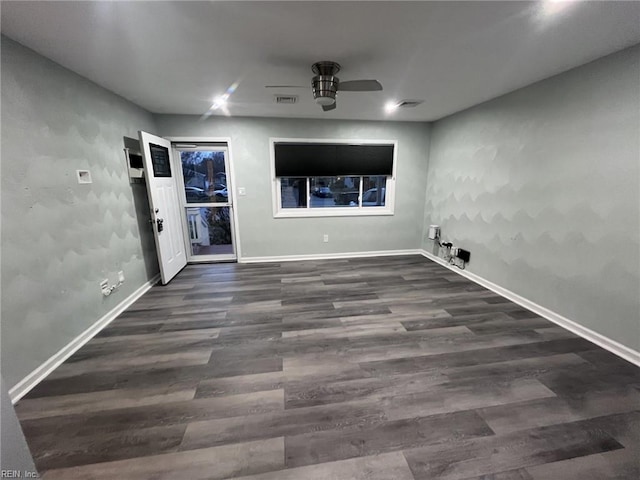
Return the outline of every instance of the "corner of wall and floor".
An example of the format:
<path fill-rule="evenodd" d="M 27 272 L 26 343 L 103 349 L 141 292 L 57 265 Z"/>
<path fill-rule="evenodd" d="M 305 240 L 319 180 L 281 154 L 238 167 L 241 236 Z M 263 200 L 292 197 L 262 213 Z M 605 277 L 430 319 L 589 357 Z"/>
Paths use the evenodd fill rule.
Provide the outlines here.
<path fill-rule="evenodd" d="M 7 38 L 2 35 L 2 147 L 2 273 L 2 376 L 14 401 L 69 355 L 153 282 L 158 270 L 152 231 L 146 223 L 148 204 L 144 185 L 130 184 L 123 154 L 124 137 L 137 138 L 138 129 L 154 131 L 156 127 L 152 114 Z M 109 297 L 102 296 L 99 283 L 104 278 L 115 284 L 119 270 L 124 271 L 125 283 Z M 90 170 L 93 184 L 78 185 L 75 172 L 79 169 Z"/>
<path fill-rule="evenodd" d="M 443 240 L 471 251 L 471 260 L 465 272 L 480 283 L 498 288 L 505 296 L 534 310 L 635 363 L 640 364 L 640 154 L 640 83 L 640 46 L 634 46 L 435 122 L 432 129 L 424 225 L 437 224 L 441 226 Z M 423 234 L 422 250 L 431 255 L 438 252 Z"/>
<path fill-rule="evenodd" d="M 206 122 L 194 116 L 153 115 L 2 36 L 2 322 L 2 373 L 16 398 L 106 324 L 149 286 L 158 272 L 153 239 L 145 220 L 148 208 L 144 187 L 129 184 L 122 151 L 123 136 L 136 137 L 139 128 L 167 136 L 229 137 L 234 145 L 236 179 L 248 194 L 238 199 L 243 261 L 432 252 L 434 246 L 424 239 L 429 223 L 441 224 L 444 236 L 472 252 L 469 277 L 514 295 L 578 325 L 637 353 L 640 342 L 637 319 L 639 247 L 638 232 L 638 142 L 638 88 L 634 85 L 639 47 L 623 51 L 430 124 L 414 122 L 372 122 L 210 117 Z M 271 211 L 268 138 L 285 136 L 303 138 L 393 138 L 399 142 L 396 214 L 392 217 L 274 219 Z M 128 281 L 116 295 L 103 299 L 97 284 L 103 278 L 112 278 L 118 270 L 124 270 Z M 77 185 L 75 169 L 90 169 L 94 184 Z M 332 242 L 322 243 L 322 235 L 330 231 Z M 372 230 L 382 235 L 362 235 Z M 623 260 L 618 252 L 629 252 Z"/>

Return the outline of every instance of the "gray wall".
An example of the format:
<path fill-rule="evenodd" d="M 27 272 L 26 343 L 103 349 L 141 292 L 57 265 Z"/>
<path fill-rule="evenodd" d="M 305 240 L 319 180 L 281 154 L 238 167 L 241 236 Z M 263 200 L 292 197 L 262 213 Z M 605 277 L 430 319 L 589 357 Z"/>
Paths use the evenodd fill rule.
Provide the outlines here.
<path fill-rule="evenodd" d="M 151 229 L 144 223 L 148 210 L 145 186 L 129 184 L 123 153 L 123 136 L 137 137 L 137 129 L 156 130 L 152 115 L 117 96 L 2 36 L 1 181 L 2 209 L 2 375 L 10 388 L 54 354 L 157 273 L 157 264 Z M 115 284 L 118 270 L 124 270 L 126 282 L 120 290 L 105 299 L 101 294 L 98 282 L 107 277 Z M 90 169 L 93 179 L 92 185 L 78 185 L 75 169 Z"/>
<path fill-rule="evenodd" d="M 419 248 L 422 229 L 426 177 L 429 126 L 423 123 L 328 121 L 319 120 L 209 117 L 205 120 L 193 116 L 156 115 L 159 135 L 166 136 L 230 137 L 237 187 L 246 187 L 246 196 L 238 197 L 239 228 L 241 235 L 241 252 L 244 257 L 339 253 L 410 249 Z M 367 139 L 398 139 L 395 216 L 312 218 L 273 218 L 269 142 L 269 137 Z M 323 243 L 322 235 L 329 233 L 329 243 Z"/>
<path fill-rule="evenodd" d="M 640 209 L 640 48 L 636 46 L 437 122 L 432 129 L 424 228 L 432 223 L 441 224 L 444 238 L 471 251 L 470 271 L 625 345 L 640 351 L 640 234 L 639 229 Z M 423 240 L 423 247 L 431 252 L 431 243 Z"/>
<path fill-rule="evenodd" d="M 26 478 L 26 472 L 35 472 L 36 469 L 31 455 L 14 409 L 9 398 L 7 388 L 3 378 L 0 378 L 0 443 L 0 470 L 9 470 L 22 472 L 22 478 Z"/>
<path fill-rule="evenodd" d="M 139 128 L 166 136 L 201 136 L 230 137 L 238 186 L 246 187 L 247 195 L 238 199 L 242 255 L 252 257 L 430 248 L 423 231 L 431 223 L 441 223 L 445 237 L 472 251 L 471 271 L 637 350 L 640 346 L 638 293 L 640 289 L 639 198 L 640 125 L 639 48 L 627 50 L 435 123 L 433 130 L 426 124 L 249 118 L 208 118 L 151 114 L 2 36 L 2 181 L 2 373 L 9 389 L 158 272 L 144 185 L 129 185 L 122 152 L 123 136 L 136 137 Z M 396 215 L 392 216 L 273 219 L 271 203 L 269 137 L 397 139 L 398 147 Z M 128 280 L 118 293 L 104 299 L 97 283 L 123 269 Z M 91 169 L 93 185 L 77 185 L 75 169 Z M 322 234 L 329 233 L 330 243 L 322 243 Z"/>

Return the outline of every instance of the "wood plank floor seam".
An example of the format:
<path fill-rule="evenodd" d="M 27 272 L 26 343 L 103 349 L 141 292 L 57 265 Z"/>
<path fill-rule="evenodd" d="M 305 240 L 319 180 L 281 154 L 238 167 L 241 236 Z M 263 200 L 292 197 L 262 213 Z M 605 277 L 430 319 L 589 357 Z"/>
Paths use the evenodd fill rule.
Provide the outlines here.
<path fill-rule="evenodd" d="M 352 480 L 514 480 L 640 479 L 640 369 L 422 256 L 408 256 L 250 264 L 203 264 L 187 266 L 168 286 L 155 286 L 15 406 L 38 469 L 45 479 L 137 479 Z"/>

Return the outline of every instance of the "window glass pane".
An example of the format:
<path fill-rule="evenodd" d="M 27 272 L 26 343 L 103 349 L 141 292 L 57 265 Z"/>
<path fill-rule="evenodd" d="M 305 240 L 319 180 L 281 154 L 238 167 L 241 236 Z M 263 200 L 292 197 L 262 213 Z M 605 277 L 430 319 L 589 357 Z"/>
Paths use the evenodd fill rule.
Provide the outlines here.
<path fill-rule="evenodd" d="M 365 207 L 385 206 L 386 194 L 386 176 L 373 176 L 369 177 L 363 177 L 363 193 L 362 206 Z"/>
<path fill-rule="evenodd" d="M 359 197 L 360 177 L 310 177 L 311 201 L 311 208 L 338 207 L 352 206 L 357 207 L 359 202 Z"/>
<path fill-rule="evenodd" d="M 169 153 L 168 149 L 165 147 L 153 144 L 149 144 L 151 154 L 154 177 L 171 177 L 171 171 Z"/>
<path fill-rule="evenodd" d="M 206 208 L 200 207 L 186 207 L 186 214 L 192 254 L 197 255 L 230 254 L 234 254 L 232 241 L 230 211 L 229 207 Z"/>
<path fill-rule="evenodd" d="M 186 203 L 225 203 L 229 201 L 227 187 L 227 177 L 225 169 L 225 164 L 224 151 L 181 151 L 180 153 L 185 187 Z"/>
<path fill-rule="evenodd" d="M 307 190 L 307 179 L 305 178 L 284 177 L 280 179 L 281 189 L 281 202 L 282 208 L 306 208 L 308 195 Z"/>

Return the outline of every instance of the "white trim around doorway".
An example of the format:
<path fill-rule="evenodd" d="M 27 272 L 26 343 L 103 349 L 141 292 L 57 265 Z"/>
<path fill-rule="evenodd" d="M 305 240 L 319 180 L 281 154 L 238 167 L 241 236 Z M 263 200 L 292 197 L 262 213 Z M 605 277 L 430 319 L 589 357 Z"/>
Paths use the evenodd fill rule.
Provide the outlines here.
<path fill-rule="evenodd" d="M 229 173 L 231 180 L 232 189 L 231 193 L 232 205 L 232 211 L 235 234 L 235 249 L 237 261 L 240 262 L 242 258 L 240 232 L 240 226 L 238 218 L 238 213 L 237 190 L 234 163 L 234 159 L 232 151 L 231 137 L 200 137 L 178 136 L 166 136 L 165 138 L 172 143 L 216 143 L 226 143 L 229 163 Z"/>

